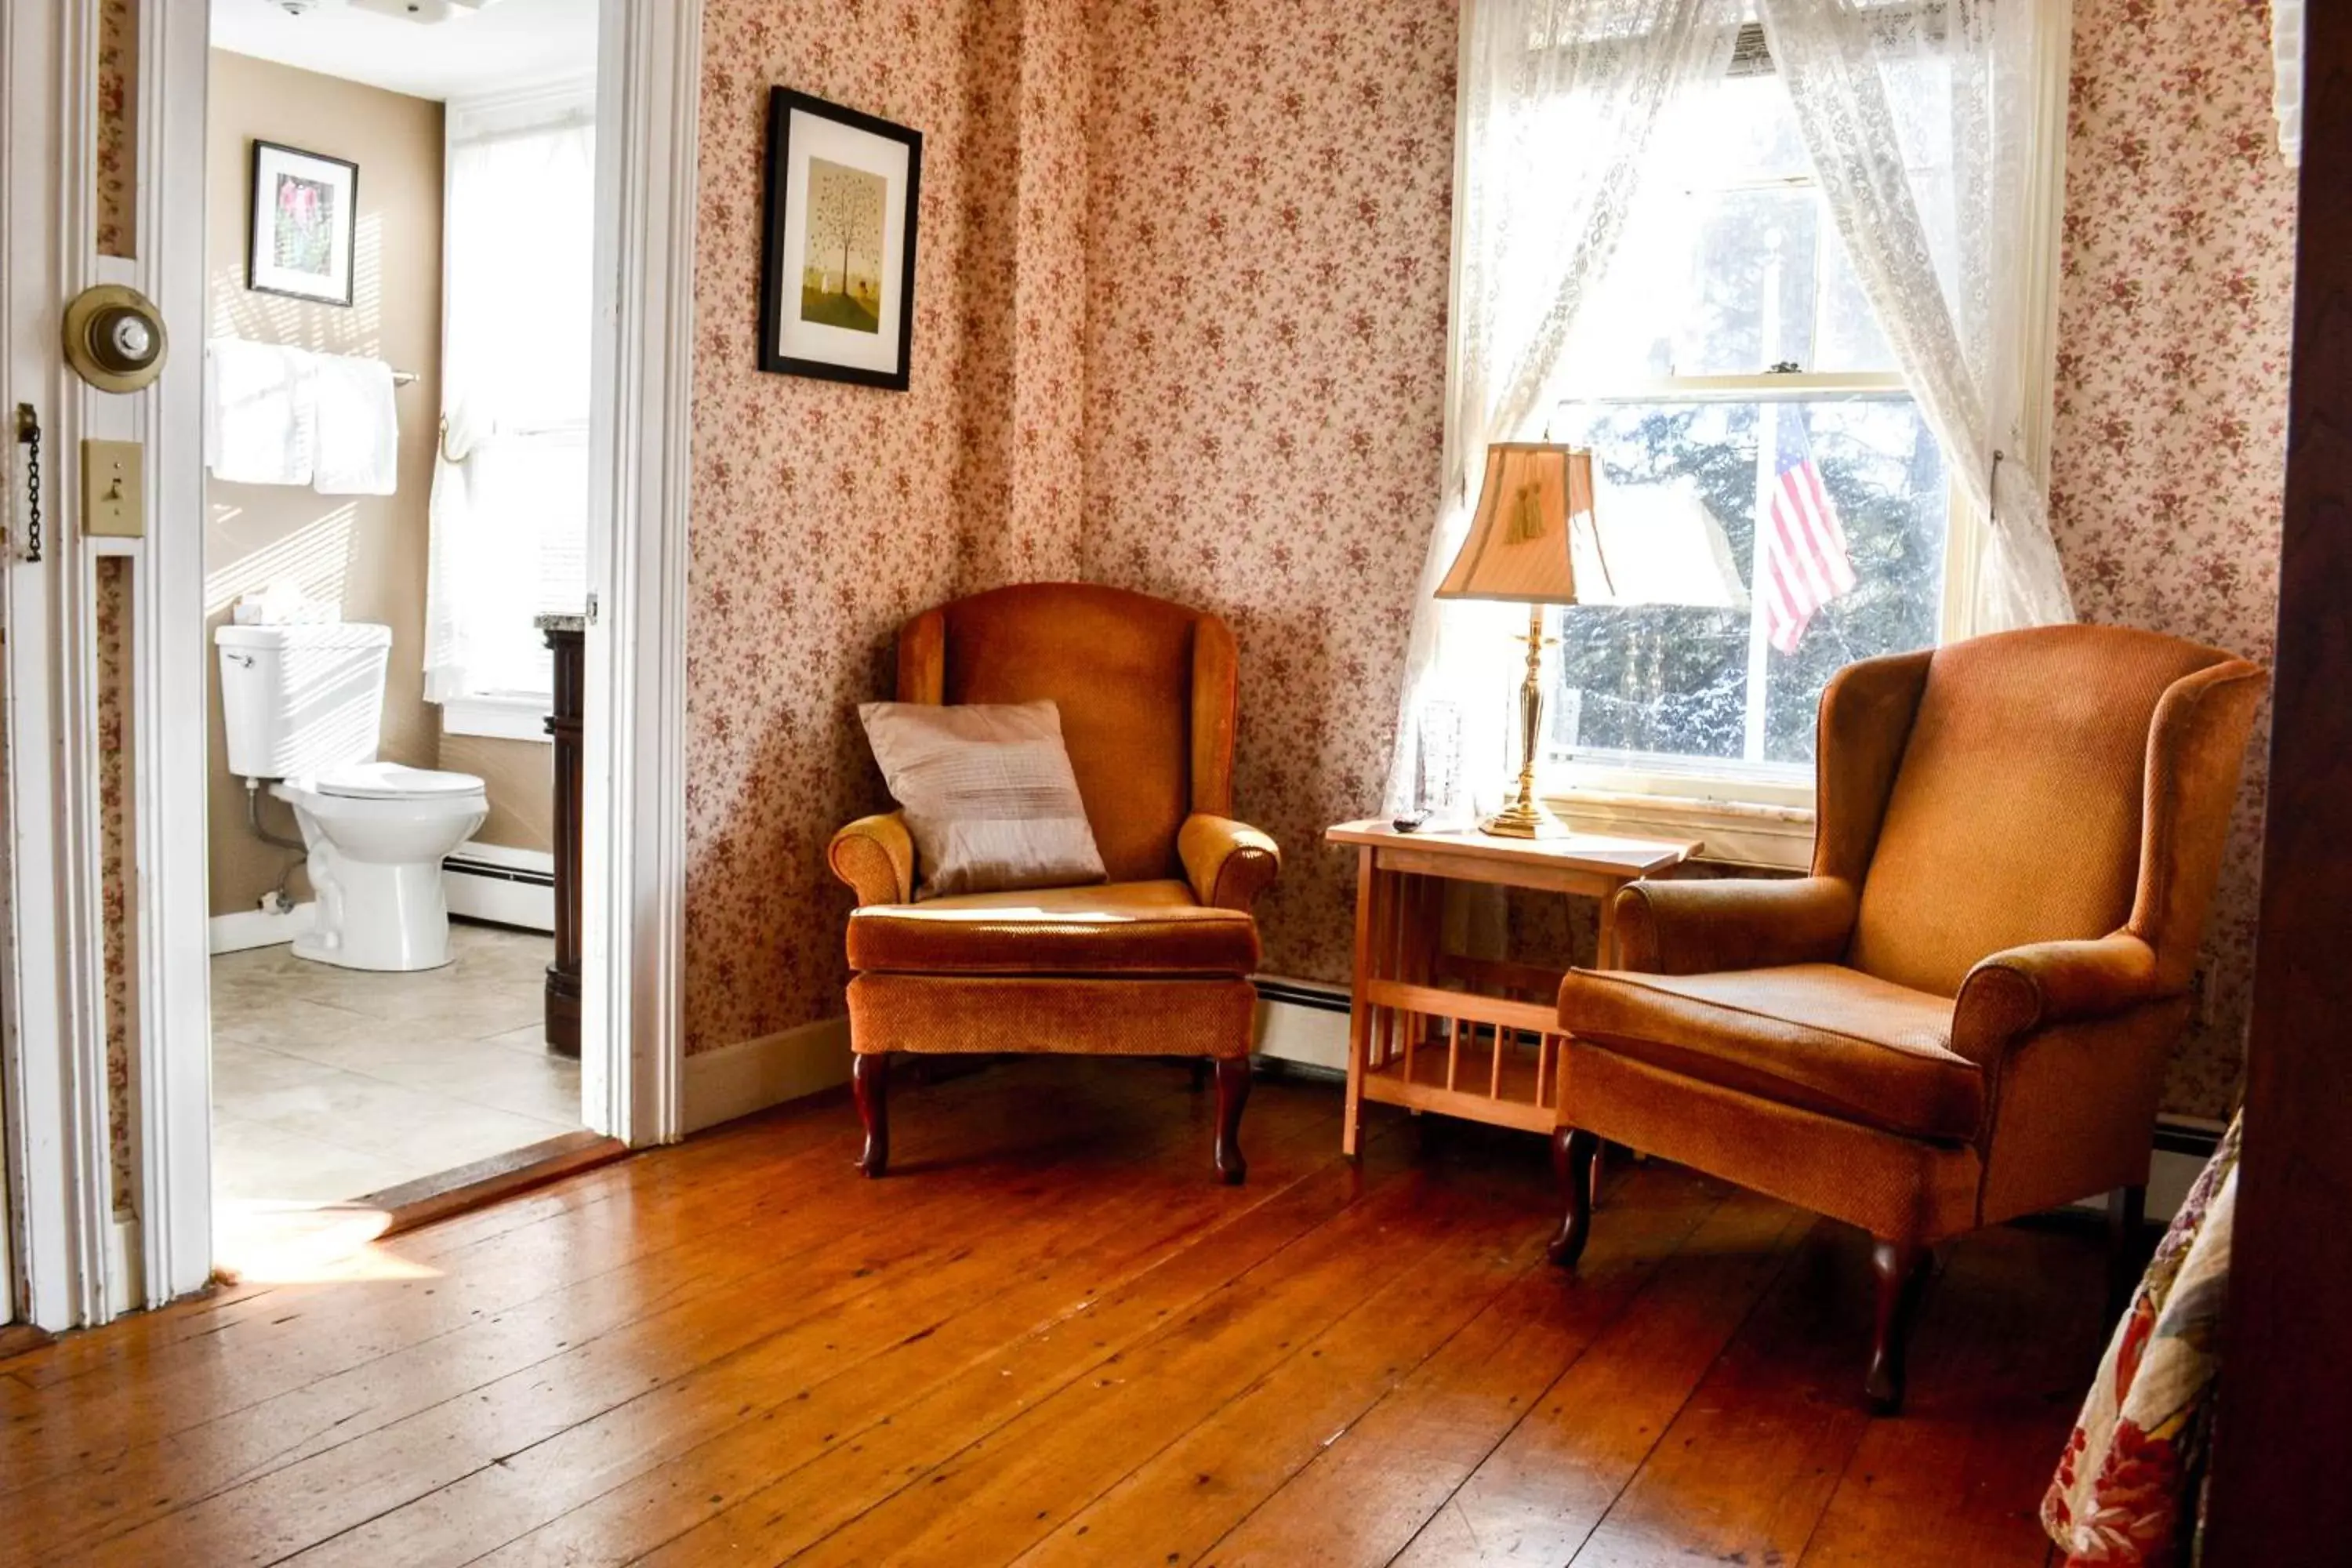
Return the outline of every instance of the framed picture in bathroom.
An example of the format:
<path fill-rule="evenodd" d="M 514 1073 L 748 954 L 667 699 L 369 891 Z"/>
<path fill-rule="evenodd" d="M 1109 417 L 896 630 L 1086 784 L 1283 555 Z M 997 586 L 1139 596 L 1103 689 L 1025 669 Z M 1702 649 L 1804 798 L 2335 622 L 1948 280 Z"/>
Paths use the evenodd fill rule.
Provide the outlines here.
<path fill-rule="evenodd" d="M 346 307 L 352 305 L 358 169 L 354 163 L 256 139 L 251 148 L 247 288 L 254 290 Z"/>
<path fill-rule="evenodd" d="M 771 91 L 767 141 L 760 338 L 761 369 L 904 391 L 909 384 L 922 138 L 921 132 L 788 89 Z"/>

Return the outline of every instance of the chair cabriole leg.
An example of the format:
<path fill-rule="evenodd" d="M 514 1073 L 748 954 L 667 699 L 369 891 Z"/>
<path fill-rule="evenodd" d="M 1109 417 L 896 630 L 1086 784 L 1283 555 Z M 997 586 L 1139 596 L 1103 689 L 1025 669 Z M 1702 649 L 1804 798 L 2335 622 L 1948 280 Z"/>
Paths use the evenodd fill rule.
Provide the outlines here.
<path fill-rule="evenodd" d="M 1872 1258 L 1876 1294 L 1873 1353 L 1865 1383 L 1865 1393 L 1874 1412 L 1885 1416 L 1899 1414 L 1904 1401 L 1907 1340 L 1931 1254 L 1922 1244 L 1880 1239 L 1874 1242 Z"/>
<path fill-rule="evenodd" d="M 857 1054 L 853 1059 L 853 1083 L 855 1099 L 865 1132 L 865 1144 L 857 1164 L 863 1174 L 871 1179 L 885 1175 L 888 1163 L 889 1140 L 887 1113 L 888 1058 L 885 1053 Z"/>
<path fill-rule="evenodd" d="M 1549 1260 L 1559 1267 L 1572 1268 L 1579 1259 L 1589 1237 L 1593 1196 L 1593 1178 L 1601 1141 L 1595 1133 L 1580 1129 L 1562 1126 L 1553 1135 L 1554 1169 L 1566 1194 L 1567 1211 L 1561 1232 L 1547 1249 Z"/>
<path fill-rule="evenodd" d="M 1214 1157 L 1215 1169 L 1225 1184 L 1238 1185 L 1245 1181 L 1247 1165 L 1238 1142 L 1238 1129 L 1252 1085 L 1251 1063 L 1246 1056 L 1216 1058 L 1214 1064 L 1216 1129 Z"/>

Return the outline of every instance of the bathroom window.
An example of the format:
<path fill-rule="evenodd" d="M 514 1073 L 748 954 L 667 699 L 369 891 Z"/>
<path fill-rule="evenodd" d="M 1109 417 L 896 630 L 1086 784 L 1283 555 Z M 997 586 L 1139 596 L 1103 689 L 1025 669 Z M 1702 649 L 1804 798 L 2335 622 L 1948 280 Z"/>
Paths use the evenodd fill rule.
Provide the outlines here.
<path fill-rule="evenodd" d="M 551 658 L 532 621 L 542 613 L 579 612 L 585 600 L 593 228 L 593 106 L 576 89 L 449 105 L 445 181 L 443 409 L 432 500 L 432 548 L 425 675 L 427 700 L 443 704 L 445 730 L 544 739 L 539 721 L 551 703 Z"/>

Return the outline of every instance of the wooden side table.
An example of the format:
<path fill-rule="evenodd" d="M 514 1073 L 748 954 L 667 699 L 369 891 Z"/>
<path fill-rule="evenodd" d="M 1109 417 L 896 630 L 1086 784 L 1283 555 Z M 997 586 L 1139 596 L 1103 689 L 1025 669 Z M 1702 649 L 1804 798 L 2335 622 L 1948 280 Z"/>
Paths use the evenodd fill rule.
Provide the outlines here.
<path fill-rule="evenodd" d="M 1357 846 L 1359 860 L 1349 1059 L 1342 1150 L 1352 1158 L 1359 1149 L 1363 1101 L 1370 1100 L 1549 1134 L 1559 1128 L 1557 995 L 1561 975 L 1538 966 L 1445 954 L 1440 942 L 1444 882 L 1454 880 L 1592 897 L 1601 900 L 1599 963 L 1607 968 L 1616 957 L 1612 897 L 1626 883 L 1692 858 L 1699 841 L 1654 841 L 1582 834 L 1546 840 L 1505 839 L 1475 832 L 1401 834 L 1385 822 L 1363 820 L 1328 828 L 1327 842 Z"/>

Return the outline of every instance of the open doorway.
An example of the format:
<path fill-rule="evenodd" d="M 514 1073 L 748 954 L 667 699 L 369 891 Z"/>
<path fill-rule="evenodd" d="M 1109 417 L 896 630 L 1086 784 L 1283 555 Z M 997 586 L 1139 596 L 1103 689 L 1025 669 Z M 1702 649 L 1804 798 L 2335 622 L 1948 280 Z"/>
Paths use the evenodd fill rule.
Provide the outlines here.
<path fill-rule="evenodd" d="M 223 1261 L 326 1205 L 394 1208 L 584 1138 L 580 1029 L 580 643 L 588 593 L 598 0 L 505 0 L 499 5 L 213 0 L 205 159 L 205 551 L 214 1201 Z"/>

